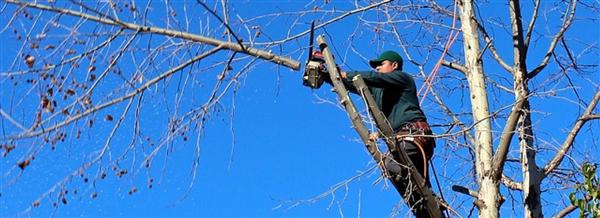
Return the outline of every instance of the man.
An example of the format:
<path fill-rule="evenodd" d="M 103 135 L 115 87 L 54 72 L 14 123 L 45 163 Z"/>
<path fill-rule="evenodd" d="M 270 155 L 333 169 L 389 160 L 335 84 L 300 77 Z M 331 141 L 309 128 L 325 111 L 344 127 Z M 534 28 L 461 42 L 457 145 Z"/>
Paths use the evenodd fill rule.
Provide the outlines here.
<path fill-rule="evenodd" d="M 402 71 L 403 61 L 402 57 L 397 53 L 393 51 L 385 51 L 376 59 L 369 62 L 370 66 L 376 71 L 362 71 L 340 72 L 346 87 L 352 93 L 359 94 L 351 81 L 354 76 L 361 75 L 372 94 L 378 106 L 385 115 L 397 135 L 397 145 L 404 149 L 420 174 L 426 180 L 428 188 L 430 187 L 429 180 L 427 176 L 427 163 L 431 157 L 435 144 L 433 138 L 429 137 L 421 137 L 424 135 L 431 135 L 432 133 L 430 128 L 426 121 L 426 117 L 420 107 L 417 95 L 416 86 L 412 76 Z M 403 184 L 394 184 L 400 186 L 402 190 L 406 190 L 402 194 L 412 208 L 417 217 L 428 217 L 427 212 L 423 209 L 417 196 L 412 196 L 410 192 L 409 183 L 407 178 Z M 386 158 L 386 168 L 391 174 L 398 175 L 405 177 L 410 176 L 406 168 L 397 163 L 399 153 L 393 153 L 391 158 Z M 331 84 L 330 76 L 324 75 L 325 81 Z"/>

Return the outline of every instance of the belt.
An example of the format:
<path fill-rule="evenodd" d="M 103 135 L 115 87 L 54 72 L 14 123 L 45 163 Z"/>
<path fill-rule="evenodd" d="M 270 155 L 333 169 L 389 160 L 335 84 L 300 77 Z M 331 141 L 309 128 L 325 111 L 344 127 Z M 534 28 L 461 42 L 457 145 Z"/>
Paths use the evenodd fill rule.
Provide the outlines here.
<path fill-rule="evenodd" d="M 399 132 L 404 131 L 413 132 L 418 131 L 422 131 L 422 133 L 429 134 L 431 133 L 431 129 L 427 122 L 423 120 L 416 120 L 418 121 L 413 121 L 402 124 L 400 129 Z"/>
<path fill-rule="evenodd" d="M 420 151 L 422 155 L 424 171 L 424 178 L 427 178 L 427 161 L 431 158 L 431 154 L 425 150 L 428 146 L 432 148 L 426 150 L 432 150 L 435 146 L 435 141 L 432 139 L 428 139 L 422 136 L 413 136 L 413 134 L 420 135 L 430 135 L 432 132 L 430 127 L 426 121 L 422 120 L 416 120 L 418 121 L 413 121 L 402 124 L 400 130 L 396 134 L 396 139 L 399 141 L 408 141 L 412 142 L 417 146 Z"/>

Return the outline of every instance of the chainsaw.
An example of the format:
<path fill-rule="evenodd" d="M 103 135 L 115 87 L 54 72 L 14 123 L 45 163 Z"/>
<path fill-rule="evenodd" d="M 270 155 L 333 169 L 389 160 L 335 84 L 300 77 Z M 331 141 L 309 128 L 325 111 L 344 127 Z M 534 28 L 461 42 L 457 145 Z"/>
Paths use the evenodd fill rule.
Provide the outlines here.
<path fill-rule="evenodd" d="M 310 37 L 308 57 L 305 67 L 304 73 L 302 77 L 303 85 L 309 87 L 313 89 L 318 89 L 324 83 L 323 74 L 326 73 L 326 68 L 323 66 L 325 62 L 323 55 L 320 51 L 313 51 L 314 39 L 314 20 L 311 25 Z"/>

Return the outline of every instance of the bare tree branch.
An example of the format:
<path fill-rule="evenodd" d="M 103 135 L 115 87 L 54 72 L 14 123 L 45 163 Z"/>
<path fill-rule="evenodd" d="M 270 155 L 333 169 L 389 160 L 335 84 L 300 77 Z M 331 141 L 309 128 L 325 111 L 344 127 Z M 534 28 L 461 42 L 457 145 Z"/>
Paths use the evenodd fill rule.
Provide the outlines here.
<path fill-rule="evenodd" d="M 589 116 L 596 117 L 598 116 L 592 116 L 592 113 L 600 99 L 600 90 L 598 90 L 581 117 L 577 119 L 572 129 L 552 160 L 543 168 L 543 173 L 545 177 L 549 175 L 556 167 L 558 167 L 567 153 L 573 145 L 575 138 L 585 123 L 590 120 Z"/>
<path fill-rule="evenodd" d="M 322 51 L 326 63 L 334 63 L 332 64 L 327 64 L 327 69 L 331 78 L 332 83 L 340 100 L 340 104 L 343 105 L 352 123 L 353 127 L 357 132 L 365 145 L 368 151 L 372 156 L 377 164 L 382 163 L 383 157 L 382 153 L 377 146 L 376 141 L 370 140 L 369 135 L 369 131 L 364 124 L 361 117 L 352 100 L 349 96 L 349 92 L 348 91 L 341 80 L 341 76 L 337 68 L 332 54 L 326 43 L 323 34 L 316 38 L 318 43 Z"/>
<path fill-rule="evenodd" d="M 557 218 L 562 218 L 568 215 L 572 212 L 575 211 L 578 207 L 574 205 L 570 205 L 559 212 L 555 215 L 552 217 Z"/>
<path fill-rule="evenodd" d="M 478 195 L 477 191 L 472 190 L 462 186 L 457 185 L 453 185 L 452 188 L 452 190 L 463 194 L 468 195 L 474 198 L 477 198 L 478 196 Z"/>
<path fill-rule="evenodd" d="M 492 56 L 501 67 L 508 72 L 512 73 L 512 67 L 505 62 L 496 49 L 494 45 L 493 40 L 489 35 L 481 23 L 476 19 L 474 19 L 477 25 L 478 29 L 483 35 L 485 41 L 488 46 Z"/>
<path fill-rule="evenodd" d="M 502 175 L 502 179 L 501 180 L 504 185 L 509 188 L 515 190 L 523 190 L 523 186 L 522 183 L 517 182 L 508 177 L 504 175 Z"/>
<path fill-rule="evenodd" d="M 16 135 L 8 136 L 2 140 L 30 138 L 41 135 L 55 130 L 59 128 L 67 125 L 79 119 L 92 113 L 103 109 L 107 107 L 118 103 L 131 98 L 141 93 L 153 85 L 179 71 L 193 63 L 215 53 L 223 48 L 222 46 L 218 46 L 185 62 L 165 72 L 143 84 L 143 85 L 131 92 L 123 96 L 104 103 L 96 106 L 87 110 L 83 112 L 70 117 L 63 121 L 50 127 L 45 128 L 34 132 L 29 131 Z"/>
<path fill-rule="evenodd" d="M 118 26 L 126 29 L 137 30 L 144 33 L 153 33 L 163 35 L 190 40 L 192 41 L 204 43 L 243 53 L 261 58 L 290 68 L 296 70 L 300 69 L 300 64 L 299 62 L 286 57 L 280 56 L 273 54 L 269 51 L 265 51 L 250 47 L 242 47 L 237 43 L 227 42 L 186 32 L 172 30 L 158 27 L 148 26 L 142 26 L 137 24 L 117 21 L 111 19 L 94 16 L 89 14 L 40 4 L 36 3 L 30 3 L 13 0 L 6 0 L 7 3 L 43 10 L 56 12 L 59 13 L 83 18 L 89 20 L 109 25 Z"/>
<path fill-rule="evenodd" d="M 224 20 L 219 16 L 216 13 L 216 12 L 209 8 L 206 4 L 199 0 L 197 0 L 198 5 L 199 4 L 203 7 L 211 14 L 217 18 L 226 28 L 227 33 L 235 38 L 238 44 L 242 50 L 245 50 L 245 46 L 243 44 L 242 40 L 234 33 L 229 24 L 228 21 Z M 224 11 L 225 12 L 225 6 L 223 3 Z"/>
<path fill-rule="evenodd" d="M 442 65 L 458 71 L 464 74 L 468 71 L 464 66 L 457 63 L 451 62 L 444 60 L 442 63 Z"/>
<path fill-rule="evenodd" d="M 538 12 L 540 7 L 540 0 L 535 0 L 534 11 L 531 18 L 530 22 L 528 26 L 527 32 L 525 37 L 525 41 L 524 44 L 526 49 L 530 48 L 529 47 L 531 36 L 534 27 L 538 16 Z"/>
<path fill-rule="evenodd" d="M 362 12 L 391 2 L 394 0 L 385 0 L 380 2 L 350 11 L 347 12 L 341 15 L 327 21 L 315 26 L 314 29 L 316 30 L 323 27 L 333 23 L 344 18 L 354 14 Z M 274 41 L 266 43 L 257 43 L 258 45 L 263 44 L 271 45 L 284 43 L 295 39 L 310 33 L 310 29 L 308 29 L 308 30 L 278 41 Z"/>
<path fill-rule="evenodd" d="M 98 45 L 91 49 L 87 50 L 84 52 L 80 54 L 70 58 L 66 60 L 64 60 L 57 64 L 47 65 L 42 69 L 32 69 L 20 71 L 12 72 L 8 72 L 0 73 L 0 76 L 10 77 L 11 76 L 21 75 L 26 73 L 39 72 L 53 69 L 60 66 L 77 61 L 78 60 L 91 54 L 108 45 L 123 33 L 124 29 L 121 29 L 115 33 L 110 37 Z"/>
<path fill-rule="evenodd" d="M 11 114 L 6 113 L 1 107 L 0 110 L 0 116 L 5 118 L 6 119 L 14 125 L 20 129 L 24 131 L 27 131 L 27 129 L 21 124 L 15 120 L 9 115 Z"/>
<path fill-rule="evenodd" d="M 494 155 L 494 169 L 495 177 L 499 179 L 502 174 L 504 165 L 509 149 L 519 118 L 522 115 L 521 110 L 524 102 L 527 97 L 525 96 L 519 96 L 507 120 L 503 131 L 502 132 L 501 138 L 496 151 Z"/>
<path fill-rule="evenodd" d="M 572 0 L 571 2 L 570 13 L 564 17 L 566 17 L 560 30 L 556 33 L 551 42 L 549 48 L 540 64 L 530 72 L 527 74 L 528 78 L 532 78 L 534 77 L 542 71 L 547 65 L 555 49 L 558 42 L 563 36 L 566 31 L 571 24 L 572 24 L 577 6 L 577 0 Z"/>

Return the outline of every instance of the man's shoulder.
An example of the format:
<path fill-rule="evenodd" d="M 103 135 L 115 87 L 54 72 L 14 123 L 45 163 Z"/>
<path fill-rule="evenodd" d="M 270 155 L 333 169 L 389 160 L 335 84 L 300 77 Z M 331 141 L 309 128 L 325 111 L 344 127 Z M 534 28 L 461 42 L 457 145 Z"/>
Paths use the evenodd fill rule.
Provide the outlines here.
<path fill-rule="evenodd" d="M 403 75 L 410 76 L 410 74 L 406 72 L 398 70 L 394 70 L 393 73 L 402 74 Z"/>
<path fill-rule="evenodd" d="M 403 78 L 410 79 L 408 80 L 413 80 L 413 76 L 412 75 L 408 73 L 403 71 L 396 70 L 391 73 L 393 74 L 399 76 Z"/>

